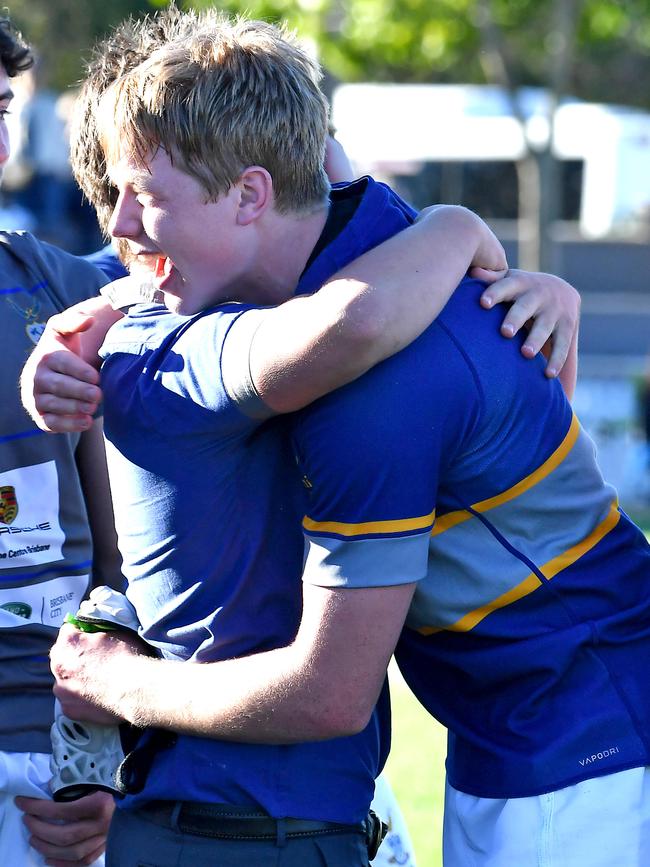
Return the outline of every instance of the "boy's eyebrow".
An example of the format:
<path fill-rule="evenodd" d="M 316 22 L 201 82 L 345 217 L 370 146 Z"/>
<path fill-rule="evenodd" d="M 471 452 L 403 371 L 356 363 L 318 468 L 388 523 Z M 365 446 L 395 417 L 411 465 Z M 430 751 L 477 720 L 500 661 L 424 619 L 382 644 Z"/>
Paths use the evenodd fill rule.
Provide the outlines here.
<path fill-rule="evenodd" d="M 128 184 L 133 185 L 143 186 L 146 184 L 151 184 L 152 178 L 151 173 L 144 169 L 133 169 L 128 174 Z M 107 166 L 107 177 L 110 182 L 117 186 L 120 175 L 119 167 L 116 171 L 112 171 Z"/>

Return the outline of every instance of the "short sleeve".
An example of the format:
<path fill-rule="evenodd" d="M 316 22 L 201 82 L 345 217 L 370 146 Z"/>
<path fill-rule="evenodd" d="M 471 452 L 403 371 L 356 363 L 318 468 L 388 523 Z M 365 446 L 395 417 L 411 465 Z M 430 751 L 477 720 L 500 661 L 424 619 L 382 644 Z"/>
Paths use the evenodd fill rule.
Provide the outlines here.
<path fill-rule="evenodd" d="M 274 411 L 264 403 L 255 386 L 252 375 L 250 363 L 251 347 L 256 333 L 267 314 L 267 309 L 252 308 L 247 310 L 238 316 L 229 328 L 223 347 L 221 359 L 221 369 L 224 386 L 229 396 L 242 413 L 253 419 L 264 420 L 275 415 Z"/>
<path fill-rule="evenodd" d="M 457 393 L 454 381 L 436 375 L 436 362 L 446 341 L 444 335 L 433 326 L 419 340 L 398 355 L 381 364 L 360 379 L 298 413 L 293 429 L 295 453 L 308 495 L 308 508 L 302 524 L 307 544 L 304 581 L 322 586 L 366 587 L 396 585 L 420 580 L 426 574 L 430 534 L 435 518 L 436 500 L 441 473 L 453 457 L 470 403 Z"/>

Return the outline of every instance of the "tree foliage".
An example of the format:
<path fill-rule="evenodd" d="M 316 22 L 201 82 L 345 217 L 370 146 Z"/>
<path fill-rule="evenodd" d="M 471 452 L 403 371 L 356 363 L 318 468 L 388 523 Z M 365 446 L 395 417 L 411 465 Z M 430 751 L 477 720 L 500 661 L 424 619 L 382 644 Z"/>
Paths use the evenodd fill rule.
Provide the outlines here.
<path fill-rule="evenodd" d="M 178 0 L 179 4 L 197 9 L 216 5 L 230 13 L 244 13 L 270 20 L 284 20 L 317 45 L 322 63 L 339 79 L 409 82 L 485 81 L 480 24 L 486 8 L 482 0 L 220 0 Z M 582 0 L 569 89 L 582 98 L 650 106 L 650 89 L 638 84 L 650 78 L 650 0 Z M 61 88 L 77 81 L 82 73 L 82 59 L 95 41 L 120 19 L 166 6 L 170 0 L 13 0 L 10 9 L 12 17 L 45 59 L 53 86 Z M 490 13 L 503 36 L 516 83 L 545 85 L 548 75 L 548 57 L 558 36 L 552 28 L 553 0 L 489 0 Z"/>
<path fill-rule="evenodd" d="M 152 4 L 147 0 L 11 0 L 10 13 L 12 20 L 35 49 L 42 63 L 43 74 L 48 84 L 54 88 L 61 90 L 78 82 L 83 74 L 83 61 L 96 41 L 113 26 L 130 15 L 138 16 L 152 9 Z"/>
<path fill-rule="evenodd" d="M 270 20 L 287 19 L 299 32 L 317 43 L 322 62 L 338 78 L 349 81 L 362 80 L 409 82 L 485 82 L 480 26 L 485 4 L 477 0 L 240 0 L 224 0 L 219 6 L 230 12 L 246 12 Z M 650 107 L 650 88 L 639 87 L 639 81 L 650 80 L 650 0 L 583 0 L 581 7 L 568 86 L 573 94 L 587 99 L 627 103 Z M 563 37 L 553 29 L 554 0 L 491 0 L 489 10 L 505 41 L 510 67 L 518 84 L 546 85 L 548 76 L 548 57 L 555 49 L 554 41 Z M 210 0 L 190 0 L 185 4 L 197 9 L 212 4 Z"/>

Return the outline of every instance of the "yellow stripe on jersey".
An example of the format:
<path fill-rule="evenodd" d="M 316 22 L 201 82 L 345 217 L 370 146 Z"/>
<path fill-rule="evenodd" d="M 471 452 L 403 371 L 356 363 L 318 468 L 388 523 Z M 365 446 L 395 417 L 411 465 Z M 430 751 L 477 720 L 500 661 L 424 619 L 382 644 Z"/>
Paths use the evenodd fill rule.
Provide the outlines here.
<path fill-rule="evenodd" d="M 435 518 L 435 509 L 430 513 L 421 517 L 381 521 L 375 521 L 359 523 L 330 522 L 317 522 L 305 516 L 302 523 L 304 529 L 313 533 L 333 533 L 337 535 L 352 537 L 369 534 L 384 534 L 423 530 L 429 527 Z"/>
<path fill-rule="evenodd" d="M 421 627 L 417 631 L 424 635 L 429 635 L 444 631 L 467 632 L 472 629 L 493 611 L 506 607 L 536 590 L 542 583 L 535 573 L 530 573 L 527 577 L 513 588 L 490 602 L 468 613 L 455 623 L 445 627 Z M 539 571 L 549 580 L 575 562 L 592 548 L 617 525 L 620 519 L 620 513 L 618 509 L 618 501 L 614 499 L 606 517 L 585 539 L 540 567 Z"/>
<path fill-rule="evenodd" d="M 533 472 L 509 489 L 497 495 L 471 505 L 480 514 L 514 499 L 533 487 L 546 477 L 561 464 L 573 447 L 578 437 L 580 427 L 577 417 L 573 415 L 572 422 L 562 442 L 549 458 Z M 466 510 L 459 510 L 447 513 L 436 520 L 431 535 L 436 536 L 473 517 L 472 513 Z"/>

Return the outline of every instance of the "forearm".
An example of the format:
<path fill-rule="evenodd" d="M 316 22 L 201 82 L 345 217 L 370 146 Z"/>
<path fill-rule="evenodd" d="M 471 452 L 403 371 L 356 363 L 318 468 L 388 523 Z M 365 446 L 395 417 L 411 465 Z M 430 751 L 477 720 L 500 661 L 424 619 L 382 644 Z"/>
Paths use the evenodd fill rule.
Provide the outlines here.
<path fill-rule="evenodd" d="M 98 386 L 100 360 L 98 352 L 107 332 L 123 315 L 114 309 L 104 297 L 96 297 L 79 303 L 50 319 L 43 335 L 28 360 L 21 375 L 21 397 L 23 405 L 39 428 L 53 432 L 87 431 L 93 424 L 93 416 L 101 399 L 101 392 Z"/>
<path fill-rule="evenodd" d="M 503 268 L 506 264 L 499 245 L 479 217 L 464 208 L 441 206 L 430 210 L 423 219 L 347 266 L 314 295 L 295 299 L 271 311 L 256 333 L 251 350 L 250 363 L 254 384 L 265 403 L 277 412 L 293 411 L 359 376 L 378 362 L 402 349 L 416 338 L 440 312 L 472 263 L 479 258 L 490 268 Z"/>
<path fill-rule="evenodd" d="M 52 653 L 52 669 L 57 679 L 56 694 L 61 700 L 71 696 L 142 727 L 158 727 L 210 738 L 263 743 L 290 743 L 346 736 L 362 730 L 368 722 L 384 681 L 387 665 L 400 632 L 415 588 L 412 584 L 394 587 L 342 590 L 305 586 L 302 622 L 295 640 L 288 646 L 235 659 L 201 664 L 153 659 L 111 634 L 83 635 L 64 625 Z"/>
<path fill-rule="evenodd" d="M 325 739 L 351 733 L 351 726 L 327 718 L 327 708 L 322 701 L 317 677 L 310 677 L 296 667 L 291 648 L 282 648 L 268 653 L 235 660 L 204 664 L 177 662 L 140 657 L 128 663 L 110 664 L 108 670 L 113 672 L 112 685 L 107 687 L 105 708 L 140 727 L 158 727 L 197 736 L 244 742 L 277 743 L 284 744 Z"/>
<path fill-rule="evenodd" d="M 119 310 L 114 310 L 109 301 L 102 296 L 79 303 L 65 312 L 65 316 L 74 313 L 81 317 L 88 317 L 89 325 L 80 335 L 80 350 L 78 354 L 83 360 L 99 369 L 101 362 L 99 351 L 110 328 L 124 316 Z"/>

